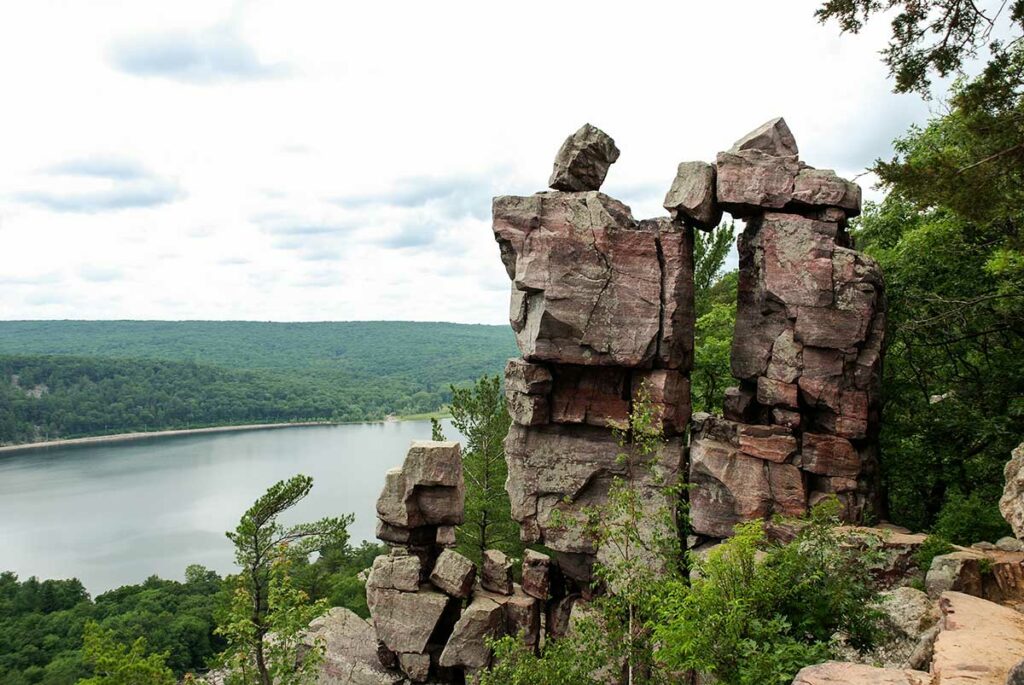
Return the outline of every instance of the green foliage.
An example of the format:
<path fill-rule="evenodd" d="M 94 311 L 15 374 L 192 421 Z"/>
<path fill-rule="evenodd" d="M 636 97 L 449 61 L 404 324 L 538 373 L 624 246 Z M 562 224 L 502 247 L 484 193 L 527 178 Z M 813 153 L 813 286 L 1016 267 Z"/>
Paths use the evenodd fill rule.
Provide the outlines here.
<path fill-rule="evenodd" d="M 935 557 L 947 554 L 954 550 L 953 545 L 946 539 L 938 535 L 933 534 L 926 537 L 925 541 L 920 545 L 914 555 L 915 563 L 920 570 L 925 573 L 930 569 L 932 562 Z"/>
<path fill-rule="evenodd" d="M 657 658 L 672 671 L 692 669 L 710 674 L 726 685 L 790 682 L 800 667 L 829 658 L 832 635 L 841 631 L 856 648 L 868 648 L 879 635 L 880 617 L 868 569 L 869 560 L 861 551 L 843 548 L 835 532 L 838 506 L 834 500 L 817 507 L 792 544 L 769 543 L 759 520 L 737 526 L 736 535 L 710 551 L 704 559 L 695 555 L 690 559 L 696 575 L 693 581 L 668 580 L 658 603 L 660 614 L 652 634 L 661 647 Z"/>
<path fill-rule="evenodd" d="M 968 546 L 976 542 L 983 541 L 993 542 L 1004 536 L 1012 534 L 1010 527 L 991 500 L 984 497 L 977 491 L 966 497 L 954 487 L 949 493 L 937 517 L 933 528 L 934 534 L 956 544 Z"/>
<path fill-rule="evenodd" d="M 871 15 L 882 12 L 893 15 L 891 44 L 883 51 L 884 60 L 896 82 L 896 91 L 929 94 L 931 73 L 941 77 L 960 72 L 967 61 L 976 56 L 980 48 L 988 46 L 993 62 L 999 62 L 1019 40 L 1024 24 L 1024 0 L 1005 1 L 996 11 L 986 11 L 972 0 L 827 0 L 816 13 L 820 21 L 837 20 L 842 31 L 858 33 Z M 1001 15 L 1007 18 L 1008 32 L 1018 34 L 1009 42 L 998 41 Z"/>
<path fill-rule="evenodd" d="M 466 487 L 464 523 L 456 529 L 457 550 L 479 565 L 486 549 L 499 549 L 514 557 L 521 556 L 522 550 L 518 526 L 511 516 L 511 507 L 505 484 L 508 475 L 503 443 L 511 422 L 499 376 L 483 376 L 468 388 L 451 387 L 452 396 L 450 407 L 453 425 L 466 439 L 462 452 L 463 471 Z M 444 439 L 439 422 L 432 421 L 432 435 L 435 440 Z"/>
<path fill-rule="evenodd" d="M 695 310 L 698 318 L 709 310 L 713 302 L 717 301 L 715 290 L 715 285 L 722 279 L 722 269 L 735 240 L 735 222 L 723 223 L 710 231 L 694 230 L 694 278 Z"/>
<path fill-rule="evenodd" d="M 125 586 L 98 596 L 93 603 L 78 580 L 39 580 L 32 578 L 20 582 L 13 573 L 0 573 L 0 682 L 13 684 L 38 682 L 50 685 L 70 685 L 92 673 L 80 654 L 85 624 L 94 621 L 121 643 L 130 644 L 143 635 L 153 651 L 167 654 L 166 664 L 178 675 L 204 666 L 207 660 L 224 645 L 214 634 L 214 607 L 222 582 L 216 574 L 196 565 L 187 569 L 185 583 L 151 577 L 141 584 Z"/>
<path fill-rule="evenodd" d="M 576 685 L 600 685 L 600 681 L 591 676 L 603 666 L 599 653 L 580 639 L 569 639 L 551 640 L 546 643 L 542 655 L 525 647 L 518 636 L 506 636 L 492 643 L 494 650 L 494 666 L 480 675 L 479 685 L 565 685 L 569 683 Z"/>
<path fill-rule="evenodd" d="M 165 662 L 168 655 L 164 653 L 150 653 L 145 637 L 138 637 L 130 646 L 118 642 L 111 631 L 104 630 L 96 623 L 92 621 L 85 624 L 83 653 L 85 661 L 91 666 L 95 676 L 79 681 L 79 685 L 175 685 L 176 681 L 174 674 Z"/>
<path fill-rule="evenodd" d="M 230 685 L 287 685 L 308 682 L 313 676 L 323 650 L 322 644 L 305 651 L 301 663 L 297 666 L 303 632 L 312 619 L 327 611 L 326 600 L 311 601 L 308 595 L 296 587 L 289 571 L 293 562 L 305 560 L 315 551 L 348 543 L 347 527 L 352 521 L 351 515 L 289 526 L 279 523 L 278 518 L 306 497 L 314 484 L 308 476 L 299 475 L 270 487 L 242 517 L 235 531 L 226 534 L 234 544 L 236 561 L 242 570 L 233 580 L 234 589 L 230 605 L 220 618 L 217 632 L 226 639 L 228 646 L 220 660 L 230 670 Z"/>
<path fill-rule="evenodd" d="M 691 373 L 691 391 L 694 411 L 720 412 L 725 389 L 735 384 L 731 371 L 731 349 L 736 313 L 735 289 L 732 301 L 727 303 L 715 302 L 708 311 L 697 319 L 695 330 L 695 348 L 694 367 Z"/>
<path fill-rule="evenodd" d="M 111 322 L 42 321 L 36 322 L 0 322 L 0 444 L 123 432 L 233 424 L 316 420 L 357 421 L 434 411 L 450 400 L 450 383 L 463 384 L 502 368 L 505 360 L 516 352 L 513 337 L 507 327 L 405 322 L 281 323 L 229 322 Z"/>
<path fill-rule="evenodd" d="M 694 366 L 691 374 L 693 411 L 720 411 L 725 388 L 734 384 L 730 364 L 731 344 L 735 322 L 738 275 L 736 271 L 721 273 L 725 261 L 734 243 L 735 233 L 734 223 L 723 223 L 710 232 L 696 231 L 694 243 L 695 271 L 695 337 Z"/>
<path fill-rule="evenodd" d="M 314 600 L 326 599 L 329 605 L 346 607 L 365 619 L 370 616 L 366 601 L 365 584 L 357 577 L 360 572 L 371 566 L 376 557 L 387 552 L 387 546 L 364 541 L 357 548 L 347 544 L 332 544 L 320 549 L 317 559 L 312 563 L 304 558 L 293 560 L 291 574 L 296 586 Z"/>
<path fill-rule="evenodd" d="M 1024 430 L 1024 290 L 1012 255 L 1019 255 L 1019 217 L 1013 216 L 982 222 L 972 220 L 947 207 L 921 206 L 898 185 L 881 205 L 868 204 L 854 231 L 857 243 L 879 262 L 886 276 L 888 343 L 883 382 L 884 400 L 881 440 L 882 473 L 891 519 L 917 531 L 931 527 L 956 488 L 968 500 L 985 505 L 990 511 L 977 519 L 987 527 L 973 532 L 960 526 L 951 539 L 991 536 L 996 504 L 1002 489 L 1004 464 Z M 925 133 L 913 132 L 900 144 L 911 155 L 930 146 Z"/>
<path fill-rule="evenodd" d="M 228 642 L 228 648 L 222 656 L 221 664 L 228 670 L 227 685 L 300 685 L 314 682 L 326 648 L 322 642 L 318 642 L 307 649 L 303 647 L 303 639 L 310 622 L 328 611 L 326 600 L 311 601 L 305 593 L 295 587 L 289 572 L 290 560 L 288 551 L 279 547 L 270 551 L 267 563 L 267 575 L 259 595 L 255 594 L 251 583 L 242 575 L 238 576 L 230 607 L 218 629 Z"/>

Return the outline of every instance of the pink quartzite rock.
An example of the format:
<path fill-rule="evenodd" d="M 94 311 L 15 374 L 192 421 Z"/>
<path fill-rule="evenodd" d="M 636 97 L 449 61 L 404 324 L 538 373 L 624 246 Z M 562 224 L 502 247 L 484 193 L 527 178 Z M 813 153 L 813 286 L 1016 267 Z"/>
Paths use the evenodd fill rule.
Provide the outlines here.
<path fill-rule="evenodd" d="M 806 667 L 797 674 L 791 685 L 933 685 L 932 676 L 926 672 L 907 669 L 889 669 L 853 663 L 831 661 Z"/>
<path fill-rule="evenodd" d="M 931 669 L 936 685 L 1004 685 L 1011 669 L 1024 658 L 1024 614 L 982 599 L 957 592 L 944 592 L 938 604 L 943 615 L 940 624 L 940 631 L 935 643 Z"/>
<path fill-rule="evenodd" d="M 777 117 L 766 122 L 745 135 L 735 142 L 730 150 L 732 152 L 739 152 L 747 150 L 755 150 L 773 156 L 798 156 L 798 148 L 794 137 L 785 121 L 782 117 Z"/>
<path fill-rule="evenodd" d="M 514 358 L 507 361 L 504 375 L 506 387 L 517 392 L 536 395 L 548 394 L 551 390 L 553 377 L 549 369 L 543 365 L 530 363 L 518 358 Z"/>
<path fill-rule="evenodd" d="M 456 624 L 438 663 L 444 667 L 464 667 L 472 669 L 484 668 L 490 665 L 492 652 L 487 642 L 487 638 L 496 638 L 504 633 L 505 625 L 504 609 L 500 604 L 487 597 L 479 597 L 474 599 L 464 611 Z"/>
<path fill-rule="evenodd" d="M 695 418 L 690 450 L 690 513 L 695 533 L 717 537 L 730 537 L 736 524 L 750 519 L 767 517 L 776 513 L 788 516 L 805 514 L 807 497 L 799 470 L 791 464 L 771 462 L 744 454 L 724 436 L 721 426 L 714 425 L 728 422 L 712 419 L 700 423 Z"/>
<path fill-rule="evenodd" d="M 373 618 L 378 637 L 390 651 L 397 653 L 423 653 L 434 631 L 451 602 L 458 601 L 423 585 L 418 592 L 403 592 L 395 590 L 376 589 L 368 586 L 367 591 L 368 606 Z"/>
<path fill-rule="evenodd" d="M 801 457 L 801 468 L 812 473 L 831 476 L 850 477 L 855 477 L 861 472 L 861 459 L 857 451 L 848 440 L 836 436 L 808 433 L 804 433 L 803 438 Z"/>
<path fill-rule="evenodd" d="M 550 422 L 550 394 L 552 383 L 552 375 L 548 368 L 539 364 L 532 364 L 521 359 L 510 359 L 506 365 L 505 372 L 505 391 L 509 413 L 513 421 L 521 425 L 541 425 Z"/>
<path fill-rule="evenodd" d="M 718 225 L 722 217 L 722 211 L 718 208 L 715 197 L 715 167 L 705 162 L 696 161 L 680 163 L 674 181 L 664 200 L 663 205 L 677 221 L 681 221 L 702 229 L 711 229 Z"/>
<path fill-rule="evenodd" d="M 610 429 L 578 425 L 552 425 L 527 428 L 513 424 L 504 443 L 509 474 L 506 484 L 509 493 L 513 518 L 520 523 L 522 540 L 542 544 L 557 552 L 593 556 L 596 552 L 593 539 L 572 521 L 581 522 L 585 508 L 605 503 L 612 478 L 626 475 L 626 465 L 618 457 L 622 450 Z M 669 484 L 677 481 L 683 460 L 684 446 L 680 437 L 668 439 L 657 456 L 660 479 Z M 648 468 L 634 467 L 636 488 L 653 486 L 653 478 Z M 584 563 L 576 566 L 581 573 L 591 565 Z"/>
<path fill-rule="evenodd" d="M 763 376 L 758 378 L 757 385 L 757 400 L 760 404 L 770 406 L 779 406 L 798 409 L 798 388 L 796 384 L 782 382 Z"/>
<path fill-rule="evenodd" d="M 791 431 L 782 426 L 740 424 L 737 428 L 738 442 L 740 451 L 746 455 L 778 463 L 784 463 L 797 452 L 798 446 L 796 438 L 792 435 Z"/>
<path fill-rule="evenodd" d="M 654 364 L 658 367 L 681 370 L 688 373 L 693 364 L 695 315 L 694 290 L 694 260 L 693 249 L 694 235 L 692 229 L 664 219 L 640 222 L 643 226 L 655 231 L 657 236 L 662 275 L 661 294 L 660 338 Z"/>
<path fill-rule="evenodd" d="M 1011 527 L 1018 539 L 1024 538 L 1024 442 L 1012 451 L 1011 458 L 1004 468 L 1005 484 L 1003 493 L 999 503 L 1000 511 Z"/>
<path fill-rule="evenodd" d="M 552 189 L 564 191 L 595 191 L 600 189 L 610 167 L 618 158 L 620 153 L 612 138 L 602 131 L 588 123 L 567 138 L 557 154 L 549 184 Z"/>
<path fill-rule="evenodd" d="M 543 193 L 528 197 L 498 197 L 493 204 L 494 232 L 513 286 L 511 321 L 521 353 L 529 361 L 546 361 L 571 364 L 634 367 L 649 364 L 657 351 L 660 319 L 662 279 L 654 230 L 641 230 L 625 205 L 597 192 L 580 193 Z"/>
<path fill-rule="evenodd" d="M 369 623 L 346 608 L 335 607 L 311 623 L 303 642 L 311 647 L 318 641 L 323 642 L 324 658 L 320 668 L 320 682 L 350 685 L 397 685 L 404 681 L 402 674 L 383 668 L 379 661 L 377 650 L 377 636 Z"/>
<path fill-rule="evenodd" d="M 446 593 L 454 597 L 465 598 L 470 596 L 476 577 L 476 567 L 474 563 L 456 551 L 446 548 L 439 556 L 430 575 L 431 583 Z"/>
<path fill-rule="evenodd" d="M 367 586 L 380 589 L 390 589 L 408 592 L 417 592 L 420 584 L 421 564 L 419 557 L 395 550 L 390 554 L 381 555 L 375 558 L 369 575 L 367 579 Z"/>
<path fill-rule="evenodd" d="M 658 423 L 664 435 L 672 436 L 684 433 L 690 421 L 691 411 L 690 378 L 678 371 L 666 369 L 653 369 L 655 370 L 634 372 L 632 379 L 632 396 L 635 402 L 641 387 L 646 388 L 648 399 L 658 419 Z"/>
<path fill-rule="evenodd" d="M 498 594 L 507 595 L 511 594 L 513 589 L 512 570 L 512 561 L 502 552 L 498 550 L 486 550 L 483 554 L 481 577 L 481 584 L 484 589 Z"/>
<path fill-rule="evenodd" d="M 807 168 L 800 171 L 795 180 L 793 196 L 793 203 L 808 207 L 834 207 L 843 209 L 850 218 L 860 215 L 861 205 L 861 191 L 859 185 L 838 177 L 833 170 Z"/>
<path fill-rule="evenodd" d="M 385 486 L 377 502 L 378 517 L 385 523 L 400 528 L 462 524 L 464 488 L 462 476 L 462 465 L 459 442 L 445 442 L 414 441 L 401 468 L 388 471 L 385 476 Z"/>
<path fill-rule="evenodd" d="M 768 213 L 761 219 L 752 221 L 752 228 L 760 231 L 764 265 L 764 279 L 766 295 L 790 307 L 801 305 L 816 307 L 830 306 L 833 301 L 833 270 L 832 259 L 834 244 L 828 233 L 828 224 L 791 214 Z"/>
<path fill-rule="evenodd" d="M 755 216 L 766 209 L 781 209 L 792 201 L 795 180 L 800 168 L 795 156 L 773 156 L 757 150 L 747 150 L 738 152 L 720 152 L 717 156 L 716 196 L 719 206 L 734 216 L 743 218 Z"/>
<path fill-rule="evenodd" d="M 628 374 L 624 369 L 569 366 L 560 365 L 554 368 L 554 379 L 551 397 L 551 420 L 555 423 L 584 423 L 590 425 L 604 427 L 614 424 L 622 424 L 627 420 L 629 409 L 627 390 Z"/>
<path fill-rule="evenodd" d="M 551 586 L 551 560 L 548 555 L 532 550 L 526 550 L 523 560 L 522 577 L 522 588 L 525 593 L 538 599 L 545 601 L 549 598 Z"/>

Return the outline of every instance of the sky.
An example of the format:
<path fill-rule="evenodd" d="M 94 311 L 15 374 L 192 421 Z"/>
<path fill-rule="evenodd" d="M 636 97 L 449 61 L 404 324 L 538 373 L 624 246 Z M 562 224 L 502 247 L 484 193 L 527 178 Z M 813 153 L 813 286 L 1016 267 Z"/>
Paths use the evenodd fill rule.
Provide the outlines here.
<path fill-rule="evenodd" d="M 891 141 L 935 108 L 914 95 L 894 95 L 878 52 L 889 38 L 887 20 L 875 20 L 857 37 L 815 20 L 816 1 L 717 0 L 713 2 L 401 2 L 64 1 L 4 2 L 0 17 L 0 319 L 408 320 L 506 324 L 509 284 L 489 226 L 491 196 L 544 191 L 555 153 L 565 137 L 587 121 L 610 133 L 622 152 L 601 190 L 630 204 L 637 219 L 665 215 L 660 203 L 681 160 L 708 159 L 765 120 L 782 115 L 790 123 L 805 162 L 852 177 L 891 152 Z M 866 197 L 879 198 L 865 175 Z"/>

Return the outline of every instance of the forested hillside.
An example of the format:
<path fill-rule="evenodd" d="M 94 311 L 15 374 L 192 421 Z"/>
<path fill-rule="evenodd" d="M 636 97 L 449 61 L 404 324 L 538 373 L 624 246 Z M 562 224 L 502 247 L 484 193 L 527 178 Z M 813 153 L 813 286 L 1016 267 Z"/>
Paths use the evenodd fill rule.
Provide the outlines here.
<path fill-rule="evenodd" d="M 508 327 L 408 322 L 274 323 L 241 322 L 29 321 L 0 323 L 0 444 L 100 434 L 224 424 L 308 420 L 359 421 L 436 410 L 450 398 L 449 385 L 469 382 L 486 373 L 497 373 L 516 348 Z"/>

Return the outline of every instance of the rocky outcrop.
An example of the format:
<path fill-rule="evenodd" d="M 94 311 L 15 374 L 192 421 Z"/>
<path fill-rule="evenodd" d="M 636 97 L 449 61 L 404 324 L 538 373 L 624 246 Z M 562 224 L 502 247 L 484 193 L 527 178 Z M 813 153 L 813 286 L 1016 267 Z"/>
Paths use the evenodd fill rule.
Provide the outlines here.
<path fill-rule="evenodd" d="M 948 554 L 935 556 L 926 575 L 926 590 L 931 597 L 937 598 L 947 591 L 954 591 L 971 595 L 1004 605 L 1024 608 L 1024 552 L 1006 552 L 995 548 L 986 550 L 960 548 Z"/>
<path fill-rule="evenodd" d="M 396 671 L 383 667 L 378 658 L 376 633 L 370 624 L 346 608 L 336 607 L 311 623 L 305 641 L 311 646 L 315 641 L 322 642 L 324 649 L 324 658 L 317 681 L 318 685 L 396 685 L 404 680 L 404 676 Z"/>
<path fill-rule="evenodd" d="M 1019 539 L 1024 539 L 1024 442 L 1012 451 L 1011 458 L 1004 468 L 1005 482 L 1004 491 L 999 503 L 1000 511 L 1013 530 L 1015 536 Z"/>
<path fill-rule="evenodd" d="M 822 499 L 834 495 L 840 500 L 843 519 L 857 522 L 876 505 L 875 468 L 879 422 L 881 355 L 886 321 L 882 274 L 873 260 L 849 248 L 845 222 L 860 212 L 860 188 L 829 171 L 810 168 L 798 160 L 795 139 L 782 119 L 774 119 L 742 138 L 717 160 L 717 204 L 748 222 L 738 242 L 740 268 L 736 325 L 731 356 L 732 372 L 741 385 L 726 392 L 725 419 L 711 428 L 706 417 L 695 418 L 690 458 L 691 510 L 697 534 L 723 538 L 738 521 L 775 514 L 799 514 Z"/>
<path fill-rule="evenodd" d="M 806 667 L 797 674 L 792 685 L 933 685 L 932 676 L 925 672 L 906 669 L 889 669 L 854 663 L 832 661 Z"/>
<path fill-rule="evenodd" d="M 935 677 L 935 685 L 1004 685 L 1011 669 L 1024 658 L 1024 615 L 1013 610 L 976 597 L 957 592 L 943 592 L 939 604 L 942 614 L 939 633 L 935 643 L 931 670 Z"/>
<path fill-rule="evenodd" d="M 547 608 L 556 606 L 565 597 L 559 574 L 548 556 L 531 550 L 523 561 L 522 577 L 526 589 L 513 581 L 514 560 L 498 550 L 485 550 L 480 568 L 454 549 L 454 527 L 463 519 L 464 501 L 460 451 L 457 442 L 413 442 L 401 467 L 388 472 L 378 503 L 378 536 L 391 547 L 389 553 L 376 558 L 366 580 L 367 601 L 373 624 L 354 623 L 345 615 L 343 629 L 332 627 L 330 639 L 353 641 L 347 634 L 358 632 L 360 642 L 352 648 L 360 663 L 332 666 L 332 673 L 348 669 L 350 679 L 322 680 L 355 685 L 402 682 L 460 681 L 490 664 L 491 650 L 487 639 L 516 634 L 531 648 L 539 646 L 542 629 L 551 634 L 553 626 L 541 622 Z M 511 385 L 525 393 L 551 388 L 550 378 L 528 366 L 513 367 Z M 364 661 L 373 667 L 364 675 Z"/>
<path fill-rule="evenodd" d="M 603 503 L 613 479 L 638 473 L 636 486 L 655 497 L 661 487 L 648 472 L 618 458 L 623 451 L 612 429 L 627 422 L 632 400 L 645 392 L 657 408 L 661 425 L 671 438 L 660 457 L 662 475 L 670 485 L 681 476 L 684 450 L 682 438 L 690 417 L 689 375 L 693 351 L 693 227 L 713 225 L 720 214 L 714 194 L 714 170 L 709 164 L 682 164 L 666 199 L 677 219 L 635 220 L 627 206 L 597 191 L 600 182 L 552 182 L 552 187 L 562 191 L 494 198 L 493 229 L 512 288 L 510 319 L 523 358 L 510 360 L 505 375 L 508 404 L 514 423 L 505 442 L 513 517 L 521 524 L 522 540 L 551 548 L 563 574 L 586 587 L 597 551 L 579 525 L 564 524 L 580 520 L 586 508 Z M 595 166 L 601 179 L 619 153 L 609 137 L 586 126 L 567 140 L 555 162 L 556 175 L 573 166 Z"/>

